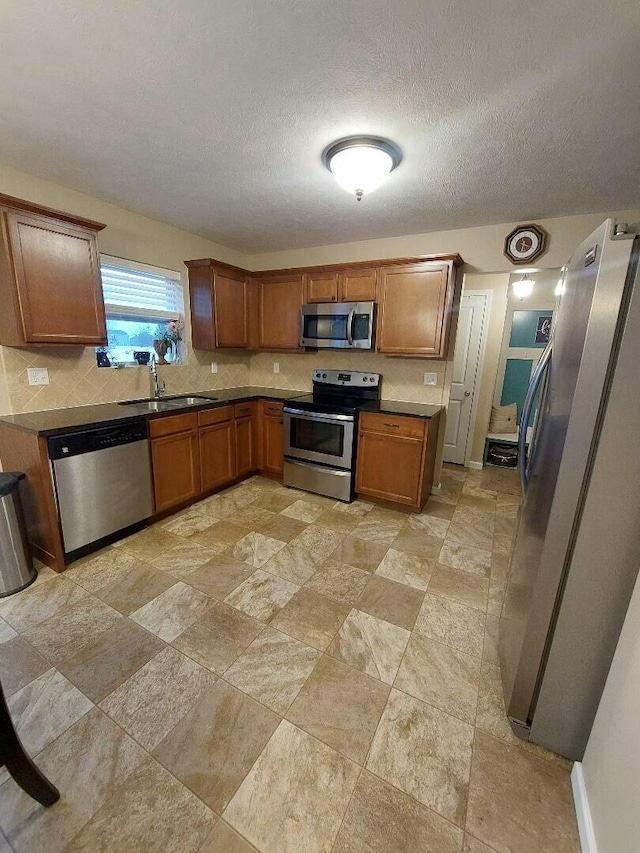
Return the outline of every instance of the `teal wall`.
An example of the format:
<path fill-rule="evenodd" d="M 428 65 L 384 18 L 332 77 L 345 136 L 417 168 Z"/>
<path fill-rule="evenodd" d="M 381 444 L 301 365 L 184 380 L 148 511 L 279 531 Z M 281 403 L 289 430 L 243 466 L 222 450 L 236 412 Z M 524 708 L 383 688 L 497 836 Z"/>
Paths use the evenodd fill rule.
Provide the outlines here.
<path fill-rule="evenodd" d="M 524 310 L 514 311 L 513 316 L 509 344 L 509 348 L 538 348 L 542 349 L 546 346 L 546 342 L 536 342 L 536 333 L 539 318 L 552 316 L 553 312 L 548 310 L 539 310 Z"/>
<path fill-rule="evenodd" d="M 519 423 L 525 398 L 529 385 L 533 364 L 532 359 L 507 359 L 501 398 L 501 405 L 517 404 L 518 418 Z"/>

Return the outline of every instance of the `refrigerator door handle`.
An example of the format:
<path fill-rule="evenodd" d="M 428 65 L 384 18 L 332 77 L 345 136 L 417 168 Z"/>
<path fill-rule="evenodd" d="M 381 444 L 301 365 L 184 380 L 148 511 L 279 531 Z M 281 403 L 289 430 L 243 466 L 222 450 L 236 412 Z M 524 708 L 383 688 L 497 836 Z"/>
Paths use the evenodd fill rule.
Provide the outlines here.
<path fill-rule="evenodd" d="M 520 420 L 518 444 L 518 465 L 522 494 L 525 495 L 529 481 L 527 459 L 527 428 L 533 404 L 546 370 L 550 363 L 552 351 L 552 344 L 550 340 L 534 370 L 524 403 Z M 529 449 L 530 456 L 533 447 Z"/>

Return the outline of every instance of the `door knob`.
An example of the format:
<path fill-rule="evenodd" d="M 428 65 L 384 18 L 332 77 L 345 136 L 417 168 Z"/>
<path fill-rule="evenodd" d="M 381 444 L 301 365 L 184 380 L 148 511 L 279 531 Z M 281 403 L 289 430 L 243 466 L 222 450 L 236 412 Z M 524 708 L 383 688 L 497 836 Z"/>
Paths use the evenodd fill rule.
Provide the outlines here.
<path fill-rule="evenodd" d="M 464 394 L 465 397 L 469 397 L 471 393 L 470 391 L 465 391 Z"/>

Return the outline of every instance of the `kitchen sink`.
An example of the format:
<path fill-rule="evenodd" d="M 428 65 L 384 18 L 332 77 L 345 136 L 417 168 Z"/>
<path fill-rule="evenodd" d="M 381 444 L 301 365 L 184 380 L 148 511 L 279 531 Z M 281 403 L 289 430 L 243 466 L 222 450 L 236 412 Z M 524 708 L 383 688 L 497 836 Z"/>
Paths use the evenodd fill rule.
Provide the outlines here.
<path fill-rule="evenodd" d="M 146 399 L 120 402 L 119 405 L 134 406 L 140 411 L 157 412 L 179 409 L 192 406 L 197 406 L 216 401 L 216 397 L 188 396 L 173 396 L 168 398 L 152 399 Z"/>

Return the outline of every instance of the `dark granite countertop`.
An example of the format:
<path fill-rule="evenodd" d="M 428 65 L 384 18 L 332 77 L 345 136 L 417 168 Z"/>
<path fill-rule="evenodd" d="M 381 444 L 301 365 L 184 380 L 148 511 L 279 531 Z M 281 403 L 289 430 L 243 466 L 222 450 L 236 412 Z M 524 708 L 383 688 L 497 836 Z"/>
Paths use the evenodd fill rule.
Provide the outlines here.
<path fill-rule="evenodd" d="M 142 417 L 151 418 L 226 405 L 232 403 L 261 399 L 287 400 L 309 392 L 302 390 L 290 390 L 266 388 L 255 386 L 246 386 L 231 389 L 190 392 L 188 396 L 199 396 L 210 398 L 200 406 L 187 406 L 160 412 L 150 412 L 141 410 L 133 400 L 130 405 L 116 402 L 1 416 L 0 421 L 23 430 L 44 436 L 48 436 L 89 427 L 103 426 L 115 422 L 124 423 L 132 419 Z M 174 395 L 167 395 L 167 399 Z"/>
<path fill-rule="evenodd" d="M 190 392 L 189 396 L 201 396 L 209 399 L 200 406 L 177 407 L 159 412 L 149 412 L 136 405 L 134 401 L 123 403 L 113 402 L 93 405 L 1 416 L 0 422 L 46 437 L 68 431 L 75 431 L 87 427 L 100 427 L 115 422 L 123 423 L 139 417 L 152 418 L 191 411 L 260 399 L 287 400 L 309 393 L 308 391 L 276 389 L 257 386 L 246 386 L 231 389 Z M 426 418 L 431 418 L 443 411 L 445 407 L 408 402 L 382 400 L 363 406 L 364 410 Z"/>
<path fill-rule="evenodd" d="M 444 406 L 401 401 L 387 400 L 381 400 L 362 408 L 364 410 L 390 414 L 403 415 L 429 419 L 434 417 L 445 410 Z"/>

